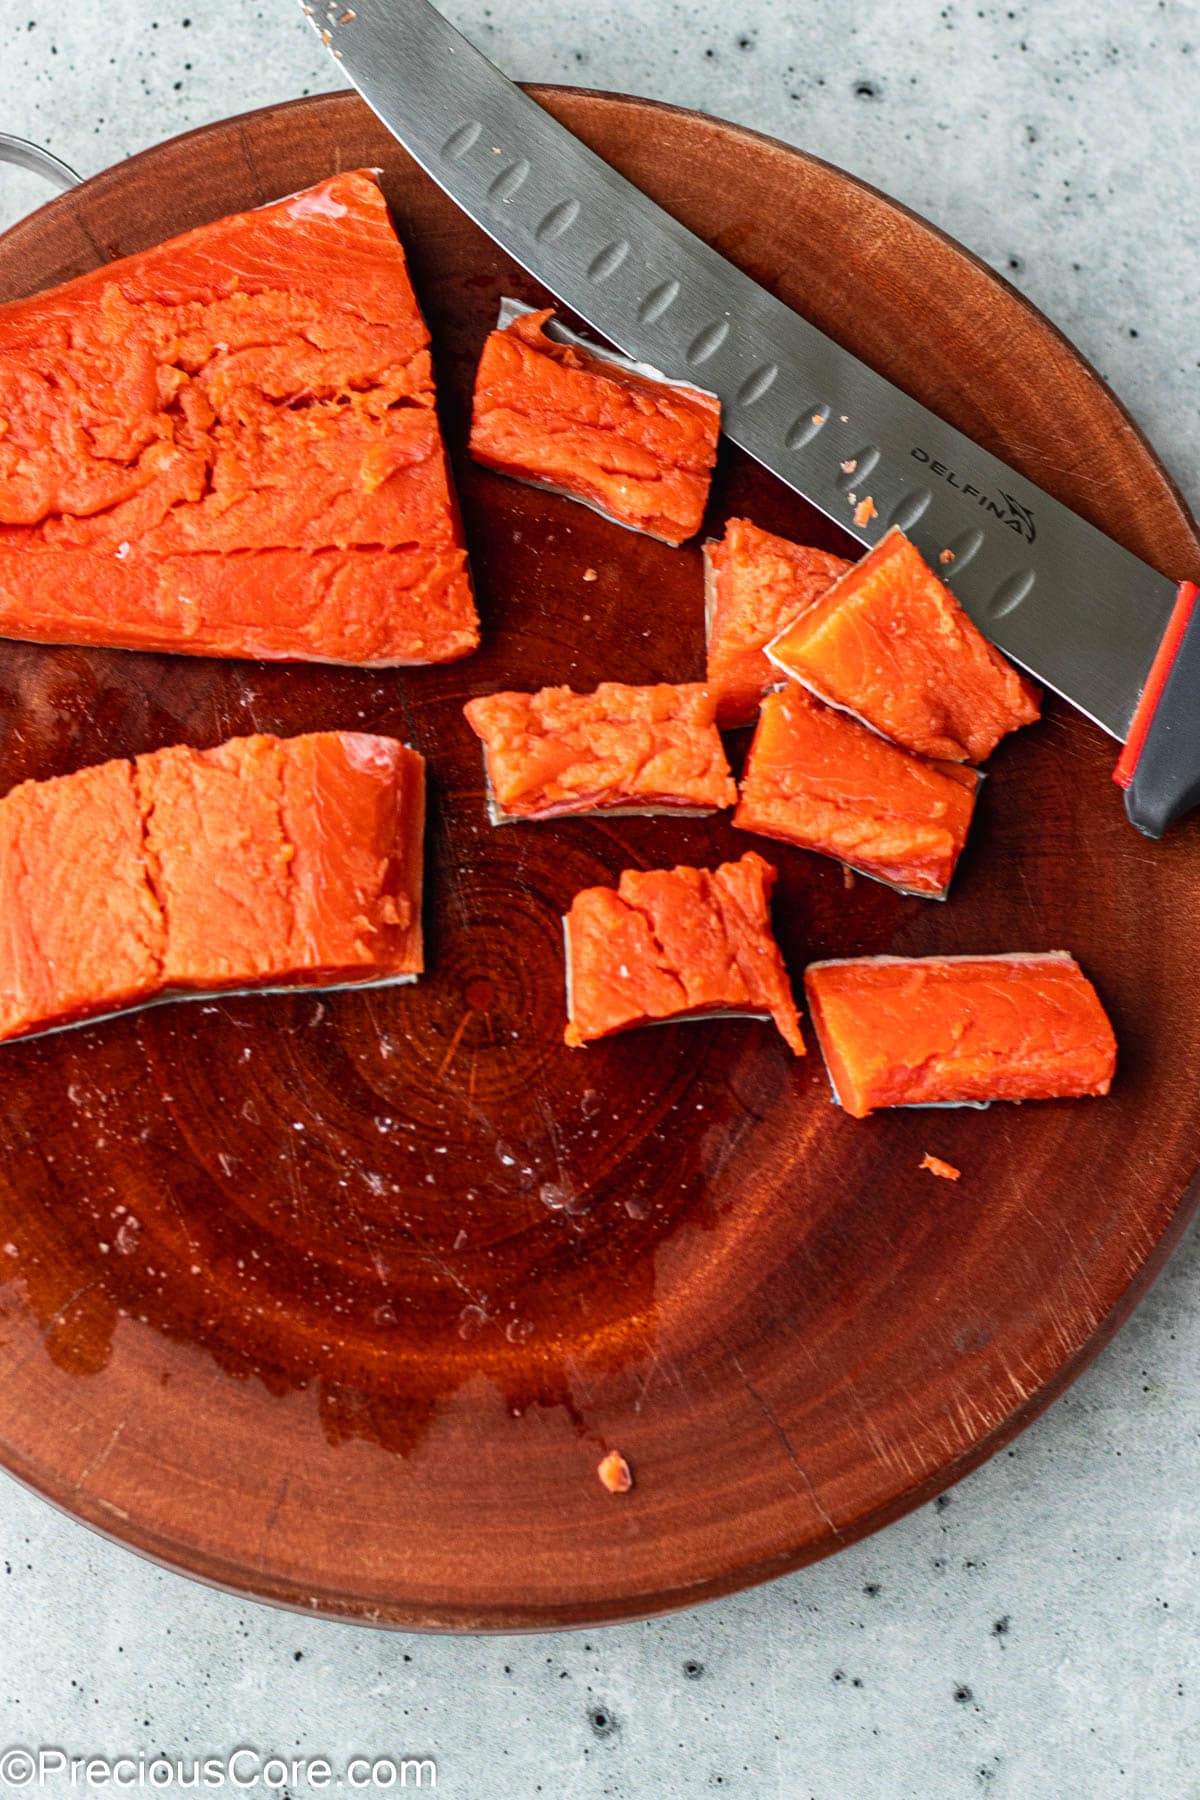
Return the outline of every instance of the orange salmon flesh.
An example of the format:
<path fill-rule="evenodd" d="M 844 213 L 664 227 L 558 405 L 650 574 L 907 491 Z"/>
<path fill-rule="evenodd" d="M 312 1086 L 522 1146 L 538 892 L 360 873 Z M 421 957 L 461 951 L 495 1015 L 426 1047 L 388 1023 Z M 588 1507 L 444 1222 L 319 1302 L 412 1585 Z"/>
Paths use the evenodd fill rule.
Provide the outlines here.
<path fill-rule="evenodd" d="M 766 654 L 766 646 L 852 567 L 843 557 L 800 545 L 761 529 L 745 518 L 729 519 L 723 539 L 705 545 L 707 652 L 707 684 L 715 699 L 717 723 L 723 731 L 752 723 L 761 697 L 782 678 Z"/>
<path fill-rule="evenodd" d="M 960 764 L 916 758 L 794 684 L 766 696 L 744 770 L 734 823 L 737 827 L 829 856 L 903 891 L 933 897 L 944 897 L 967 837 L 981 777 Z"/>
<path fill-rule="evenodd" d="M 468 722 L 482 741 L 494 821 L 540 819 L 593 811 L 713 811 L 734 805 L 737 793 L 715 723 L 713 701 L 703 684 L 635 686 L 604 682 L 592 694 L 580 695 L 563 686 L 531 694 L 504 692 L 476 698 L 463 707 Z"/>
<path fill-rule="evenodd" d="M 804 1055 L 796 1007 L 784 964 L 770 927 L 769 902 L 777 872 L 753 851 L 737 861 L 709 871 L 685 867 L 652 871 L 624 870 L 616 890 L 599 886 L 578 893 L 565 920 L 568 1008 L 565 1042 L 573 1047 L 637 1026 L 678 1019 L 750 1012 L 771 1016 L 795 1054 Z"/>
<path fill-rule="evenodd" d="M 0 307 L 0 635 L 42 641 L 249 658 L 312 660 L 378 666 L 449 661 L 472 651 L 480 635 L 436 411 L 429 339 L 379 185 L 368 173 L 348 173 L 286 200 L 216 222 L 33 297 Z"/>
<path fill-rule="evenodd" d="M 982 636 L 955 598 L 899 530 L 894 529 L 770 644 L 769 657 L 784 674 L 805 684 L 821 698 L 858 716 L 886 737 L 917 754 L 945 760 L 982 762 L 1005 734 L 1040 717 L 1038 691 Z"/>
<path fill-rule="evenodd" d="M 620 523 L 677 545 L 698 532 L 707 500 L 720 429 L 720 402 L 712 395 L 648 376 L 591 355 L 574 344 L 557 342 L 543 329 L 554 316 L 550 308 L 522 314 L 486 339 L 476 377 L 470 445 L 471 456 L 485 467 L 584 501 Z"/>
<path fill-rule="evenodd" d="M 1115 1069 L 1117 1040 L 1097 994 L 1074 959 L 1063 951 L 983 957 L 865 958 L 815 963 L 805 973 L 805 986 L 813 1021 L 837 1099 L 846 1111 L 859 1118 L 883 1107 L 1102 1095 L 1108 1093 Z"/>
<path fill-rule="evenodd" d="M 269 986 L 324 986 L 413 978 L 423 970 L 421 918 L 424 799 L 424 758 L 389 738 L 331 731 L 288 739 L 263 736 L 235 739 L 207 751 L 176 747 L 18 786 L 0 801 L 0 1039 L 11 1039 L 169 997 Z"/>

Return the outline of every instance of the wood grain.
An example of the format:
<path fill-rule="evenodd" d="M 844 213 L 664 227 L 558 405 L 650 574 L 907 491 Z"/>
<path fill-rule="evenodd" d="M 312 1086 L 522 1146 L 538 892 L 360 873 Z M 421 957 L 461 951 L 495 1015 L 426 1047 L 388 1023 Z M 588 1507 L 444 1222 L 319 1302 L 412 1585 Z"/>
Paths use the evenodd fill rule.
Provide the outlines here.
<path fill-rule="evenodd" d="M 820 1557 L 905 1511 L 993 1452 L 1071 1379 L 1130 1310 L 1183 1226 L 1200 1151 L 1199 829 L 1153 846 L 1127 828 L 1110 775 L 1114 746 L 1063 705 L 1000 750 L 950 905 L 907 900 L 780 845 L 779 933 L 792 969 L 833 954 L 1071 948 L 1097 982 L 1119 1030 L 1122 1068 L 1111 1100 L 851 1120 L 832 1108 L 817 1056 L 794 1062 L 770 1028 L 749 1024 L 668 1028 L 565 1051 L 559 917 L 575 890 L 637 864 L 726 859 L 749 844 L 725 820 L 576 822 L 490 830 L 464 698 L 500 685 L 695 678 L 703 670 L 700 557 L 621 532 L 582 509 L 473 469 L 462 456 L 472 367 L 501 295 L 541 296 L 418 172 L 355 98 L 333 95 L 214 126 L 135 158 L 47 208 L 0 240 L 0 292 L 14 296 L 350 165 L 379 165 L 429 318 L 487 634 L 480 656 L 446 669 L 384 675 L 0 645 L 0 783 L 61 772 L 107 756 L 249 732 L 349 727 L 400 734 L 431 758 L 429 977 L 412 991 L 173 1007 L 4 1051 L 0 1130 L 0 1461 L 88 1524 L 200 1577 L 276 1601 L 376 1623 L 463 1629 L 536 1627 L 639 1615 L 707 1598 Z M 545 104 L 691 226 L 848 345 L 1171 575 L 1196 574 L 1200 542 L 1177 493 L 1119 405 L 1051 327 L 990 272 L 897 205 L 795 151 L 714 121 L 614 96 L 537 89 Z M 743 458 L 724 453 L 709 523 L 746 511 L 765 527 L 843 551 L 837 532 Z M 606 1449 L 628 1457 L 636 1486 L 614 1498 L 595 1477 Z M 927 1150 L 963 1168 L 957 1185 L 920 1171 Z"/>

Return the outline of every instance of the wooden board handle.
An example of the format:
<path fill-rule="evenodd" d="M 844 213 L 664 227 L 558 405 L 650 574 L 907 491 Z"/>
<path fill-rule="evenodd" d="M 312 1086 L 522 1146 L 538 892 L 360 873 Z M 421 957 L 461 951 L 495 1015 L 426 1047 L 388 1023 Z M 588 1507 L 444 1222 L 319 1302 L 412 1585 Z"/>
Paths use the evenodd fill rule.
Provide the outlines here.
<path fill-rule="evenodd" d="M 25 169 L 41 176 L 61 191 L 67 191 L 80 184 L 81 178 L 71 167 L 45 148 L 10 134 L 0 133 L 0 161 Z"/>

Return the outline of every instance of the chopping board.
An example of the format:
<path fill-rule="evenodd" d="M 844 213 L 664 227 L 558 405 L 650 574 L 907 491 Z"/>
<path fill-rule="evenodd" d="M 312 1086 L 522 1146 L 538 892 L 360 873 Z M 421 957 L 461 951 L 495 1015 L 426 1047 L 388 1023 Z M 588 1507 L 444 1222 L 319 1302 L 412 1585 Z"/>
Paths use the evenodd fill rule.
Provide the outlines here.
<path fill-rule="evenodd" d="M 399 735 L 430 759 L 428 974 L 414 989 L 182 1004 L 3 1049 L 0 1098 L 0 1463 L 82 1521 L 182 1571 L 259 1598 L 378 1624 L 471 1631 L 572 1625 L 648 1614 L 725 1593 L 827 1555 L 927 1499 L 1001 1447 L 1077 1375 L 1143 1294 L 1190 1214 L 1200 1153 L 1200 830 L 1193 822 L 1153 845 L 1128 828 L 1110 775 L 1116 747 L 1061 702 L 997 752 L 949 904 L 905 898 L 778 844 L 777 932 L 796 983 L 807 960 L 840 955 L 1071 949 L 1097 984 L 1119 1033 L 1121 1068 L 1110 1099 L 849 1119 L 833 1106 L 817 1055 L 796 1061 L 761 1023 L 687 1024 L 565 1050 L 560 916 L 576 891 L 636 867 L 728 860 L 751 845 L 725 818 L 582 820 L 492 830 L 464 700 L 497 687 L 694 680 L 704 673 L 699 547 L 674 550 L 472 466 L 464 454 L 473 366 L 503 294 L 539 304 L 543 294 L 425 178 L 354 96 L 334 94 L 223 122 L 141 154 L 52 203 L 0 239 L 0 296 L 15 297 L 351 166 L 378 167 L 433 335 L 442 415 L 459 486 L 486 637 L 477 657 L 442 669 L 367 672 L 0 644 L 0 787 L 175 743 L 341 727 Z M 535 97 L 686 224 L 886 375 L 1173 577 L 1200 570 L 1200 540 L 1177 491 L 1125 411 L 1055 330 L 994 273 L 896 203 L 792 148 L 711 119 L 619 96 L 541 87 Z M 726 446 L 706 529 L 733 515 L 839 552 L 849 543 L 789 490 Z M 610 1448 L 629 1459 L 634 1489 L 610 1496 L 595 1471 Z M 926 1150 L 962 1167 L 955 1185 L 920 1170 Z"/>

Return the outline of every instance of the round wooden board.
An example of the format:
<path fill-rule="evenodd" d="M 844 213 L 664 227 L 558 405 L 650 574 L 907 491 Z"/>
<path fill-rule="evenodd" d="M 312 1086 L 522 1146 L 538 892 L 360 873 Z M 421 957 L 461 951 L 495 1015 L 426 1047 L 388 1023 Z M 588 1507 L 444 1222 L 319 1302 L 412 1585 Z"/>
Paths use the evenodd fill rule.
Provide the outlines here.
<path fill-rule="evenodd" d="M 850 1119 L 832 1107 L 818 1056 L 794 1061 L 770 1027 L 749 1023 L 671 1027 L 566 1051 L 558 918 L 575 891 L 634 864 L 711 863 L 749 847 L 725 819 L 581 821 L 491 831 L 462 701 L 497 686 L 696 679 L 703 664 L 699 549 L 671 550 L 472 467 L 463 452 L 472 367 L 501 295 L 539 292 L 420 174 L 357 99 L 341 94 L 216 125 L 135 158 L 49 206 L 0 240 L 0 292 L 15 296 L 351 165 L 379 166 L 429 319 L 487 635 L 479 656 L 447 669 L 381 674 L 0 645 L 0 785 L 182 741 L 206 746 L 238 733 L 356 726 L 412 740 L 432 762 L 428 976 L 413 990 L 178 1006 L 4 1050 L 0 1132 L 0 1460 L 88 1524 L 190 1573 L 256 1596 L 374 1623 L 474 1630 L 566 1625 L 647 1614 L 720 1594 L 825 1555 L 924 1500 L 1001 1446 L 1077 1373 L 1134 1305 L 1182 1228 L 1200 1152 L 1200 831 L 1192 824 L 1155 846 L 1127 827 L 1110 774 L 1115 747 L 1061 703 L 998 752 L 950 904 L 904 899 L 815 858 L 763 844 L 782 869 L 776 923 L 792 971 L 829 954 L 1072 949 L 1100 986 L 1122 1043 L 1120 1078 L 1108 1100 Z M 861 355 L 1173 576 L 1198 571 L 1200 542 L 1176 491 L 1110 393 L 1043 319 L 962 250 L 885 198 L 791 149 L 712 120 L 619 97 L 545 88 L 538 98 L 688 224 Z M 708 526 L 738 512 L 800 539 L 845 547 L 803 502 L 737 455 L 723 454 Z M 610 1446 L 632 1462 L 634 1491 L 612 1498 L 595 1473 Z M 926 1149 L 962 1166 L 957 1186 L 919 1171 Z"/>

